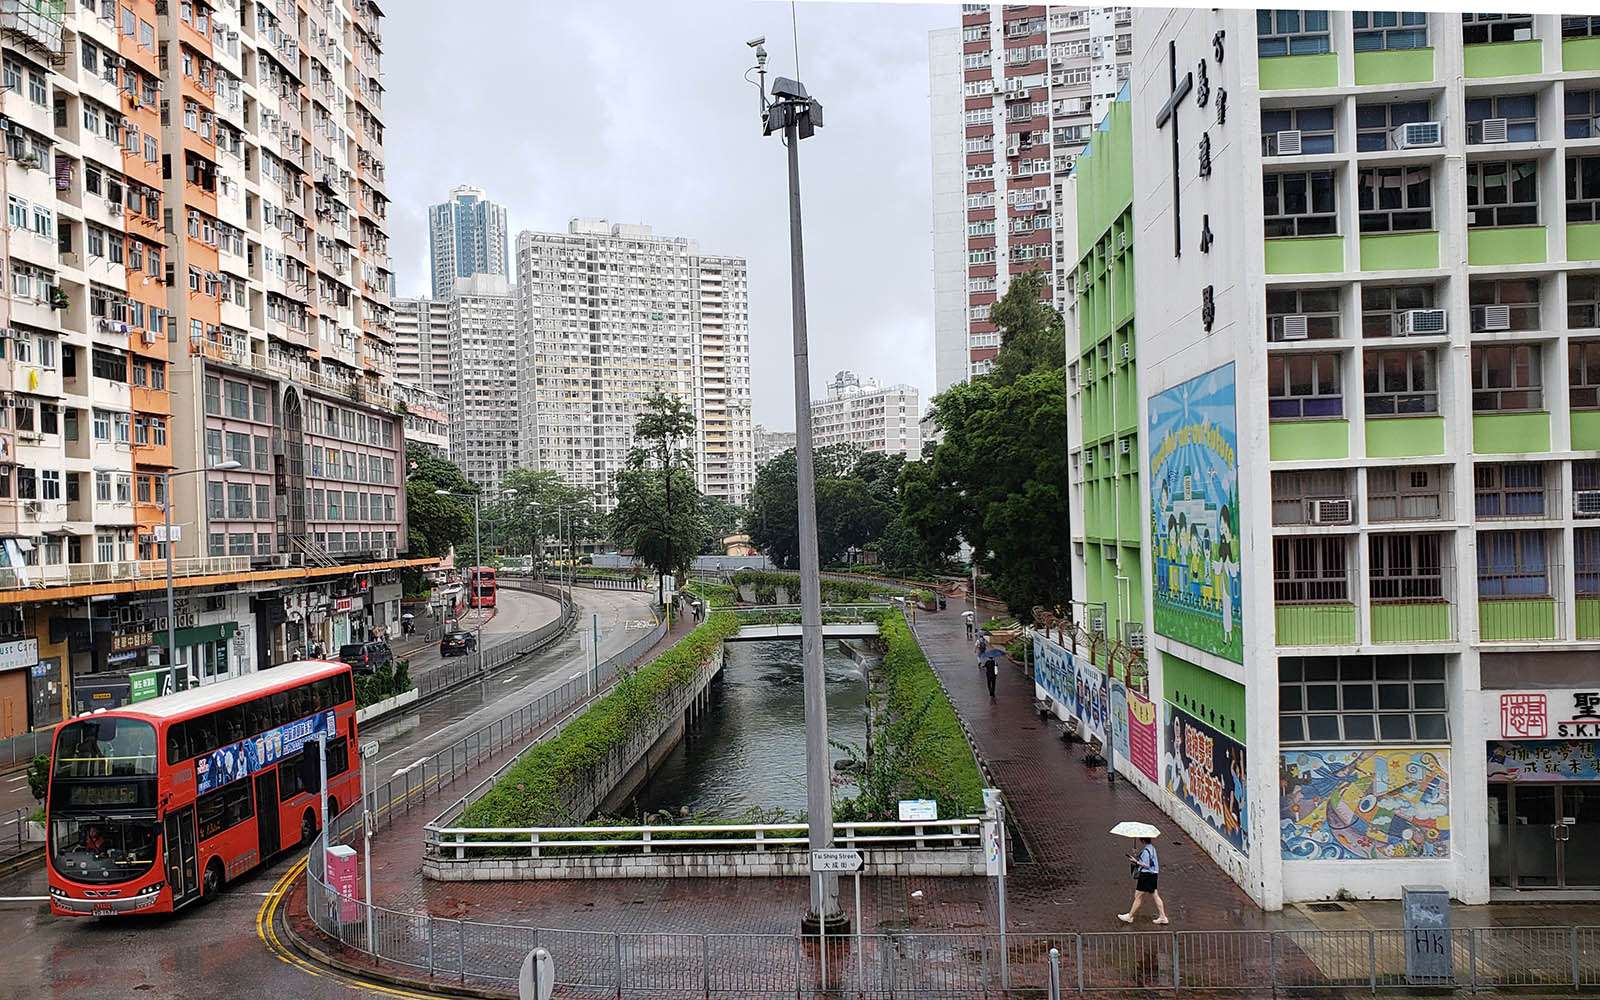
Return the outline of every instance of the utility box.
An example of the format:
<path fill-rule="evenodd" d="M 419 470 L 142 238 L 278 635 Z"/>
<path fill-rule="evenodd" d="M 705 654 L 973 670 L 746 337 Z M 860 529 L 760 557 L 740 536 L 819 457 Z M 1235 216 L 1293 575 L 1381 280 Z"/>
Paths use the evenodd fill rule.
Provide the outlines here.
<path fill-rule="evenodd" d="M 361 904 L 359 900 L 357 854 L 353 848 L 345 845 L 332 845 L 325 849 L 326 883 L 330 891 L 337 895 L 337 915 L 339 923 L 352 923 L 362 919 Z"/>
<path fill-rule="evenodd" d="M 1402 895 L 1407 983 L 1411 985 L 1447 985 L 1453 983 L 1453 958 L 1449 891 L 1440 886 L 1402 886 Z"/>

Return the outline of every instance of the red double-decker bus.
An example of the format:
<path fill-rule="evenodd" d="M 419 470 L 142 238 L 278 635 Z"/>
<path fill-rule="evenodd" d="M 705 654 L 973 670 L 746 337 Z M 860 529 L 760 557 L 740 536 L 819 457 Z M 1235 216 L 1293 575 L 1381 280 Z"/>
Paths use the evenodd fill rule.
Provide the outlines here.
<path fill-rule="evenodd" d="M 329 815 L 361 796 L 351 667 L 342 663 L 311 661 L 283 665 L 242 677 L 113 710 L 82 715 L 56 727 L 46 805 L 48 882 L 53 914 L 106 916 L 138 912 L 168 912 L 217 893 L 227 884 L 289 846 L 311 841 L 320 827 L 321 764 L 318 737 L 327 733 Z"/>
<path fill-rule="evenodd" d="M 496 606 L 496 574 L 493 568 L 485 566 L 470 567 L 467 574 L 468 594 L 468 606 L 476 608 L 491 608 Z"/>

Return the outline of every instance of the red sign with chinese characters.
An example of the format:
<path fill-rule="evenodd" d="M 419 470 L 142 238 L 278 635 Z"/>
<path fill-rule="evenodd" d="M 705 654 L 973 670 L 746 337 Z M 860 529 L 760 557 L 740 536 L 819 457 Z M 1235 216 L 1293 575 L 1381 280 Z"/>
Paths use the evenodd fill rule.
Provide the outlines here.
<path fill-rule="evenodd" d="M 1501 692 L 1499 697 L 1500 731 L 1502 737 L 1509 739 L 1600 739 L 1600 691 L 1567 690 L 1561 689 L 1542 692 Z"/>

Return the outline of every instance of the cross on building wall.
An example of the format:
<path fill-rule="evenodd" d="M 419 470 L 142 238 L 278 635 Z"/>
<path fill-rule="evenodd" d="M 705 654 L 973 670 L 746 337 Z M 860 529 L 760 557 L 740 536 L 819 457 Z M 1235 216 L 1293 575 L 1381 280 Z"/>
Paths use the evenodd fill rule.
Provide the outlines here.
<path fill-rule="evenodd" d="M 1166 127 L 1170 123 L 1172 170 L 1172 209 L 1174 236 L 1173 257 L 1181 256 L 1182 243 L 1181 234 L 1181 190 L 1179 174 L 1180 160 L 1180 146 L 1178 125 L 1176 114 L 1178 107 L 1193 88 L 1193 72 L 1186 72 L 1180 82 L 1177 73 L 1176 40 L 1169 40 L 1169 77 L 1170 95 L 1156 115 L 1155 124 L 1158 129 Z"/>

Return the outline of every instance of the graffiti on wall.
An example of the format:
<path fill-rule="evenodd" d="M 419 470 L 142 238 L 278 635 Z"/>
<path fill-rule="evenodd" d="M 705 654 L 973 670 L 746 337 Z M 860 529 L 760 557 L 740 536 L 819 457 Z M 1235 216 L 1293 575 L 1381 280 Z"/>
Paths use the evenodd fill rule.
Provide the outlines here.
<path fill-rule="evenodd" d="M 1166 739 L 1168 750 L 1165 775 L 1165 789 L 1199 816 L 1234 848 L 1244 854 L 1249 854 L 1247 769 L 1245 748 L 1169 703 L 1167 707 Z"/>
<path fill-rule="evenodd" d="M 1283 752 L 1280 767 L 1280 819 L 1281 853 L 1284 860 L 1367 860 L 1448 858 L 1450 853 L 1448 749 L 1310 749 Z"/>
<path fill-rule="evenodd" d="M 1234 366 L 1227 364 L 1153 396 L 1149 399 L 1150 483 L 1150 522 L 1154 570 L 1153 580 L 1154 626 L 1158 633 L 1242 664 L 1243 660 L 1238 477 Z"/>

